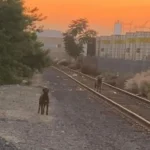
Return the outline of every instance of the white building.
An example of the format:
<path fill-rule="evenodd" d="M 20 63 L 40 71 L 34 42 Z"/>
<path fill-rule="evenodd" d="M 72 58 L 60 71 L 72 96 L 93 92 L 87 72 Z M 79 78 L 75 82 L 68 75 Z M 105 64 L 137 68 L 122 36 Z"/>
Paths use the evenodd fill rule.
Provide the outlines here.
<path fill-rule="evenodd" d="M 67 59 L 68 57 L 67 53 L 66 55 L 63 39 L 63 36 L 61 31 L 53 30 L 52 30 L 46 29 L 48 30 L 44 30 L 43 32 L 37 34 L 39 42 L 40 41 L 44 44 L 44 48 L 47 49 L 51 50 L 50 51 L 50 57 L 53 59 L 57 58 L 60 59 L 65 59 L 63 58 Z"/>
<path fill-rule="evenodd" d="M 121 35 L 122 31 L 122 26 L 121 22 L 117 21 L 114 25 L 114 35 Z"/>
<path fill-rule="evenodd" d="M 63 37 L 38 37 L 39 42 L 40 41 L 44 44 L 44 48 L 47 49 L 51 50 L 50 51 L 50 57 L 53 59 L 57 58 L 60 59 L 68 59 L 68 56 L 66 52 L 65 53 L 65 49 L 63 41 Z"/>
<path fill-rule="evenodd" d="M 136 60 L 145 60 L 149 58 L 150 58 L 150 32 L 130 32 L 123 35 L 117 35 L 105 36 L 97 37 L 96 40 L 96 55 L 101 57 L 105 57 L 121 59 Z"/>

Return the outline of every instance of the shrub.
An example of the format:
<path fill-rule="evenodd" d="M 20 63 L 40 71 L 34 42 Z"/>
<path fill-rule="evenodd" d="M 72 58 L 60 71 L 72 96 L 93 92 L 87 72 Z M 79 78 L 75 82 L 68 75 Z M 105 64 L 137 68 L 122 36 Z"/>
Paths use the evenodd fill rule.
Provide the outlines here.
<path fill-rule="evenodd" d="M 69 62 L 65 59 L 60 60 L 57 64 L 59 65 L 66 66 L 70 65 L 69 64 Z"/>
<path fill-rule="evenodd" d="M 127 74 L 122 74 L 117 77 L 116 82 L 116 86 L 120 88 L 124 89 L 125 82 L 129 79 L 133 77 L 133 74 L 129 73 L 125 73 Z"/>
<path fill-rule="evenodd" d="M 127 79 L 131 78 L 133 75 L 129 73 L 125 74 L 118 74 L 118 76 L 116 72 L 111 72 L 103 70 L 102 69 L 104 80 L 105 78 L 105 82 L 113 86 L 116 86 L 123 89 L 124 87 L 124 85 Z"/>
<path fill-rule="evenodd" d="M 105 74 L 103 75 L 105 79 L 105 83 L 106 82 L 111 85 L 114 86 L 116 86 L 117 82 L 117 77 L 113 74 L 111 73 L 107 75 Z"/>
<path fill-rule="evenodd" d="M 56 57 L 55 59 L 50 60 L 52 61 L 52 64 L 56 65 L 59 61 L 58 57 L 57 59 Z"/>
<path fill-rule="evenodd" d="M 140 95 L 144 97 L 148 97 L 148 96 L 150 92 L 150 71 L 146 71 L 148 72 L 143 72 L 139 74 L 139 73 L 137 74 L 132 78 L 126 81 L 125 85 L 125 89 L 132 92 Z"/>
<path fill-rule="evenodd" d="M 72 63 L 74 64 L 70 64 L 68 67 L 71 69 L 75 70 L 79 70 L 80 68 L 80 64 L 76 63 Z"/>
<path fill-rule="evenodd" d="M 96 66 L 92 65 L 83 65 L 81 68 L 81 72 L 89 75 L 96 76 L 100 74 L 100 72 L 98 71 Z"/>

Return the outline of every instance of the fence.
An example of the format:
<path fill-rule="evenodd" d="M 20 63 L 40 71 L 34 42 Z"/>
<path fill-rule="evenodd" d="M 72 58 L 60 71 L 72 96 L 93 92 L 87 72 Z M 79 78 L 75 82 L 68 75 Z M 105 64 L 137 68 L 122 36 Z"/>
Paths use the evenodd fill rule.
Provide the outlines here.
<path fill-rule="evenodd" d="M 90 64 L 96 65 L 98 70 L 102 70 L 114 72 L 125 73 L 138 73 L 142 71 L 144 71 L 150 69 L 150 61 L 142 60 L 138 61 L 128 60 L 119 59 L 107 58 L 103 58 L 94 56 L 94 57 L 87 56 L 86 58 L 85 56 L 83 63 L 89 65 L 87 64 L 92 65 Z"/>

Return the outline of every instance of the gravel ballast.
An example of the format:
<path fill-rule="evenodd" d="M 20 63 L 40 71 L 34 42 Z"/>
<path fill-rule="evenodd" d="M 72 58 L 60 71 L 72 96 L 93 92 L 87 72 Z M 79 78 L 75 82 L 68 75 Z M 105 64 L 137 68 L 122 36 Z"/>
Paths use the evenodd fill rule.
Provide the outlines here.
<path fill-rule="evenodd" d="M 2 138 L 0 138 L 0 150 L 19 150 L 11 143 L 10 143 Z"/>
<path fill-rule="evenodd" d="M 68 140 L 67 140 L 70 144 L 70 149 L 80 150 L 84 149 L 89 150 L 138 150 L 136 149 L 143 150 L 150 150 L 150 134 L 144 131 L 133 123 L 128 121 L 118 114 L 118 112 L 114 110 L 111 106 L 107 104 L 102 100 L 94 96 L 82 88 L 78 86 L 75 82 L 71 80 L 66 76 L 53 69 L 49 69 L 51 70 L 45 74 L 45 79 L 49 79 L 52 90 L 55 89 L 52 94 L 55 97 L 59 104 L 60 108 L 59 118 L 62 118 L 60 125 L 64 127 L 65 133 L 68 133 Z M 73 141 L 69 140 L 72 136 L 77 138 Z M 75 147 L 76 144 L 76 149 Z"/>
<path fill-rule="evenodd" d="M 150 134 L 145 131 L 141 128 L 131 122 L 128 121 L 120 115 L 117 114 L 119 113 L 109 105 L 102 100 L 96 97 L 87 91 L 82 88 L 71 80 L 66 76 L 50 68 L 45 72 L 43 76 L 45 80 L 50 81 L 46 83 L 50 90 L 50 105 L 49 116 L 42 116 L 37 114 L 38 104 L 38 99 L 41 92 L 40 88 L 24 86 L 0 86 L 0 136 L 6 140 L 7 144 L 11 143 L 21 150 L 150 150 Z M 0 140 L 0 150 L 2 149 L 1 138 Z M 10 150 L 16 150 L 14 149 L 7 149 Z"/>

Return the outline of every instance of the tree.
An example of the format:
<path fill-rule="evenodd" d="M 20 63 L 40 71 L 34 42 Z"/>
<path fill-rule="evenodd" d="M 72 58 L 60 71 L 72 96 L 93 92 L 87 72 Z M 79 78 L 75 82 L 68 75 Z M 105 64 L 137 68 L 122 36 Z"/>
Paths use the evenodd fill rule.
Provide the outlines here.
<path fill-rule="evenodd" d="M 77 58 L 83 50 L 81 49 L 83 49 L 81 44 L 77 44 L 75 41 L 73 36 L 67 33 L 62 34 L 64 35 L 64 41 L 65 49 L 69 56 L 70 56 L 75 59 L 77 59 Z"/>
<path fill-rule="evenodd" d="M 48 50 L 43 50 L 43 44 L 37 40 L 37 36 L 36 33 L 41 31 L 42 27 L 36 25 L 38 21 L 40 21 L 46 18 L 41 15 L 42 14 L 37 14 L 38 9 L 36 8 L 31 9 L 24 7 L 24 4 L 22 0 L 0 0 L 0 73 L 0 83 L 3 84 L 7 84 L 19 82 L 25 77 L 29 77 L 33 75 L 34 70 L 39 69 L 39 70 L 46 66 L 50 64 L 50 61 L 48 55 Z"/>
<path fill-rule="evenodd" d="M 86 31 L 82 34 L 80 35 L 79 35 L 78 39 L 80 42 L 81 43 L 85 44 L 89 42 L 95 37 L 96 37 L 97 33 L 95 30 L 90 29 Z"/>
<path fill-rule="evenodd" d="M 95 37 L 96 37 L 97 33 L 96 31 L 92 29 L 88 29 L 89 25 L 88 24 L 88 20 L 83 18 L 79 18 L 81 19 L 73 20 L 70 25 L 69 23 L 68 30 L 63 34 L 64 38 L 64 41 L 65 49 L 69 56 L 70 56 L 76 59 L 83 51 L 83 45 L 86 44 Z"/>
<path fill-rule="evenodd" d="M 81 19 L 73 20 L 72 20 L 71 24 L 69 26 L 69 30 L 68 30 L 70 33 L 71 34 L 75 37 L 83 33 L 84 33 L 84 30 L 85 32 L 88 27 L 88 20 L 83 18 L 79 18 Z"/>

